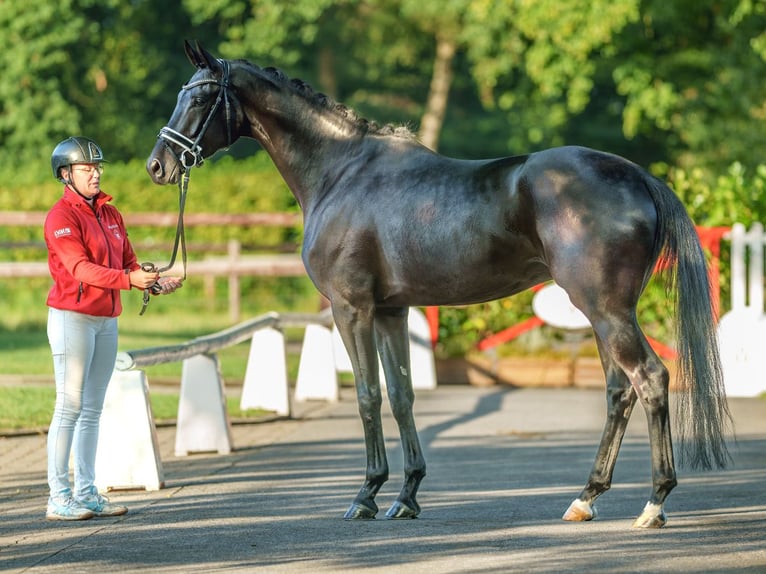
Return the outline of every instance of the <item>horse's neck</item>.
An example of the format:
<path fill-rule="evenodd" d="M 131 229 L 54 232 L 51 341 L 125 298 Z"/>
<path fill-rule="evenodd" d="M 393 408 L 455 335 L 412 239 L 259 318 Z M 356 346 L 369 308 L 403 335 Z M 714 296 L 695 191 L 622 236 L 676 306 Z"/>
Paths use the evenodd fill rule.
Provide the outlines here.
<path fill-rule="evenodd" d="M 323 114 L 315 110 L 293 109 L 288 108 L 284 110 L 269 110 L 268 114 L 258 115 L 250 118 L 252 137 L 260 142 L 269 155 L 304 211 L 309 211 L 326 182 L 334 179 L 333 171 L 342 168 L 344 154 L 353 154 L 353 148 L 364 144 L 364 139 L 352 127 L 333 115 L 329 110 Z"/>

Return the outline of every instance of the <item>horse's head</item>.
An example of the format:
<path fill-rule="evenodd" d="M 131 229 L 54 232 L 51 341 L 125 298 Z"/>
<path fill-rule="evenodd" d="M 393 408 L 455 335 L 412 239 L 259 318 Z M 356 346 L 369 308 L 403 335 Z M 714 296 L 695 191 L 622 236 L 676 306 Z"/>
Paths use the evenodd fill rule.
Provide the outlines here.
<path fill-rule="evenodd" d="M 146 168 L 153 181 L 158 184 L 176 183 L 181 174 L 192 167 L 201 165 L 204 159 L 220 149 L 230 146 L 238 136 L 238 113 L 229 83 L 229 62 L 214 57 L 197 43 L 196 49 L 185 41 L 185 51 L 189 60 L 198 70 L 180 90 L 176 106 L 167 125 L 161 129 L 156 143 L 147 161 Z"/>

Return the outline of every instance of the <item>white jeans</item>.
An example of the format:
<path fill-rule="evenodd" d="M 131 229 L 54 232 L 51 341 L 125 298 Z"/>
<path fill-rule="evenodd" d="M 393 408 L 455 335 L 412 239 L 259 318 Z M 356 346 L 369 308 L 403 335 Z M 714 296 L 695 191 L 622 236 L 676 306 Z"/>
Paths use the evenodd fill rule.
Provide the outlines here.
<path fill-rule="evenodd" d="M 75 312 L 49 308 L 47 332 L 53 358 L 56 389 L 55 409 L 49 429 L 47 445 L 48 461 L 48 479 L 51 499 L 63 504 L 70 496 L 83 499 L 94 492 L 95 464 L 100 419 L 107 387 L 112 374 L 116 358 L 118 334 L 116 318 L 91 316 Z M 74 445 L 74 493 L 71 488 L 69 477 L 70 452 Z"/>

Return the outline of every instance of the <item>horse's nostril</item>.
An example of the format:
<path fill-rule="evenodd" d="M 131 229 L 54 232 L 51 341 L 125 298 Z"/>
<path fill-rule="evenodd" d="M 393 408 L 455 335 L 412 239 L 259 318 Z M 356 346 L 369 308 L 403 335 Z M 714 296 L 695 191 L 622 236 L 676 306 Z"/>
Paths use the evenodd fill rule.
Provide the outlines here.
<path fill-rule="evenodd" d="M 163 168 L 161 162 L 155 158 L 149 163 L 148 170 L 150 174 L 157 178 L 162 177 L 163 173 Z"/>

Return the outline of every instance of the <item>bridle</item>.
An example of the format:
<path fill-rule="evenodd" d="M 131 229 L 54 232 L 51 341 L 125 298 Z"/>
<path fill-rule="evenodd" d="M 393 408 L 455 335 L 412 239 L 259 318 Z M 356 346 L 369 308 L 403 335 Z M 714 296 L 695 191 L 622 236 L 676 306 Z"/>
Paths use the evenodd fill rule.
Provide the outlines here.
<path fill-rule="evenodd" d="M 208 78 L 185 84 L 181 89 L 188 90 L 200 85 L 211 84 L 218 85 L 220 88 L 216 99 L 200 129 L 195 140 L 167 126 L 161 128 L 158 136 L 163 142 L 182 167 L 182 171 L 186 173 L 193 167 L 201 166 L 204 160 L 203 153 L 200 143 L 210 125 L 212 120 L 222 103 L 224 105 L 227 136 L 227 147 L 233 143 L 232 138 L 233 134 L 232 107 L 229 82 L 229 62 L 225 60 L 218 60 L 222 68 L 222 76 L 220 80 L 215 78 Z M 168 143 L 176 145 L 182 150 L 179 156 Z"/>
<path fill-rule="evenodd" d="M 233 143 L 233 134 L 232 107 L 229 83 L 229 63 L 225 60 L 218 60 L 222 68 L 222 76 L 220 80 L 213 78 L 203 79 L 190 83 L 185 84 L 181 89 L 188 90 L 199 85 L 214 84 L 220 88 L 216 99 L 194 140 L 167 126 L 161 128 L 158 137 L 173 156 L 181 167 L 182 175 L 179 181 L 179 212 L 173 250 L 170 261 L 166 266 L 158 268 L 151 262 L 142 263 L 141 267 L 143 271 L 161 273 L 167 271 L 174 266 L 180 243 L 182 251 L 183 278 L 186 278 L 187 255 L 183 217 L 190 173 L 191 169 L 202 165 L 204 161 L 203 152 L 200 142 L 204 136 L 220 106 L 223 104 L 225 113 L 227 138 L 227 148 Z M 157 294 L 161 292 L 161 286 L 157 282 L 150 287 L 144 290 L 143 304 L 139 314 L 143 315 L 148 305 L 152 293 Z M 176 153 L 170 143 L 182 148 L 180 154 Z"/>

